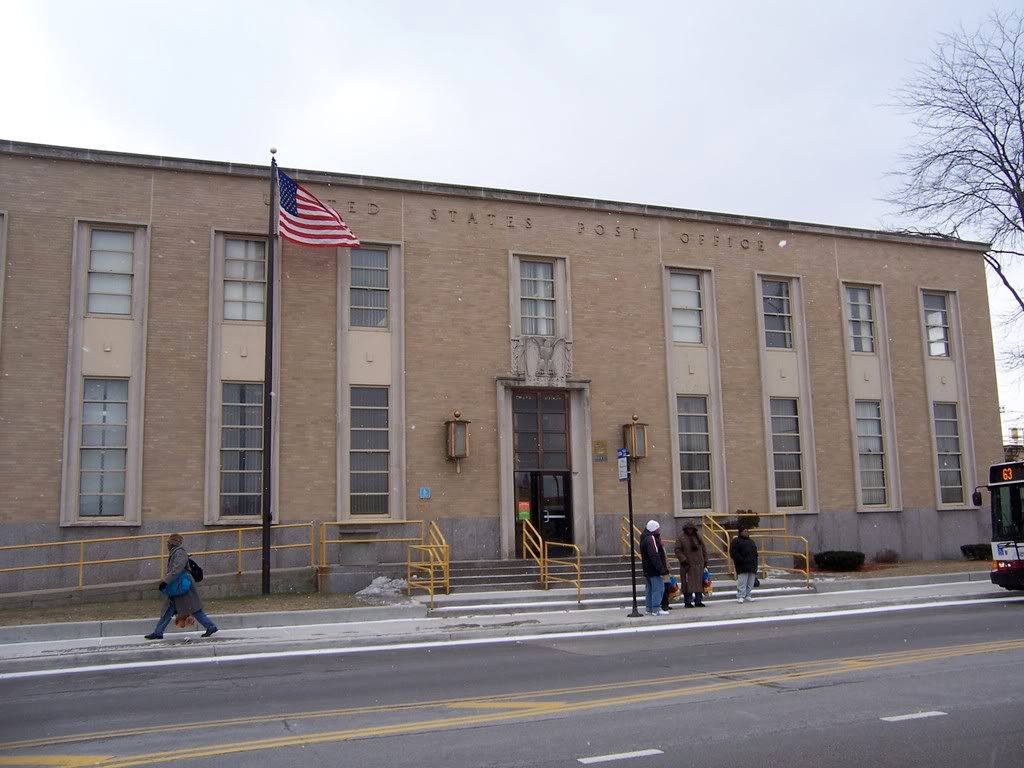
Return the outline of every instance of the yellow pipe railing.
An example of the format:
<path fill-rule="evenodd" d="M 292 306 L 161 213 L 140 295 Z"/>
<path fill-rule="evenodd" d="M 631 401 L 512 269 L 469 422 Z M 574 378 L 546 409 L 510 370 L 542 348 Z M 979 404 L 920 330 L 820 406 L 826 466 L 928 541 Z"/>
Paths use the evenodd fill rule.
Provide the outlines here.
<path fill-rule="evenodd" d="M 411 595 L 413 589 L 423 589 L 429 594 L 429 607 L 433 609 L 435 594 L 443 588 L 445 594 L 450 593 L 450 547 L 435 521 L 416 520 L 410 521 L 324 521 L 320 527 L 320 557 L 319 562 L 321 570 L 327 568 L 327 545 L 376 544 L 406 544 L 406 592 Z M 403 536 L 341 537 L 345 530 L 361 531 L 381 527 L 415 526 L 418 532 L 417 536 Z M 328 538 L 327 527 L 338 528 L 337 538 Z"/>
<path fill-rule="evenodd" d="M 729 531 L 719 524 L 712 515 L 702 517 L 703 538 L 707 546 L 708 545 L 726 561 L 731 576 L 735 576 L 734 568 L 730 553 L 730 547 L 731 539 Z"/>
<path fill-rule="evenodd" d="M 620 523 L 620 539 L 621 555 L 625 557 L 629 555 L 629 520 L 628 516 L 622 516 Z M 641 534 L 640 529 L 635 525 L 633 526 L 634 536 L 634 541 L 635 547 L 639 547 L 639 541 Z M 638 549 L 636 549 L 636 557 L 640 559 L 640 554 Z"/>
<path fill-rule="evenodd" d="M 581 603 L 582 592 L 581 553 L 579 547 L 573 544 L 557 542 L 544 542 L 546 582 L 543 587 L 549 590 L 551 582 L 566 583 L 575 587 L 577 603 Z M 551 552 L 552 548 L 562 548 L 570 550 L 569 557 L 557 558 L 552 556 Z M 560 573 L 552 573 L 552 566 L 561 566 L 569 569 L 569 575 L 564 575 Z"/>
<path fill-rule="evenodd" d="M 401 521 L 351 521 L 325 521 L 320 524 L 320 567 L 324 569 L 327 565 L 326 554 L 327 544 L 333 544 L 343 545 L 350 544 L 393 544 L 398 543 L 423 545 L 426 541 L 426 521 L 421 520 Z M 327 534 L 328 527 L 337 528 L 339 538 L 342 531 L 346 529 L 363 530 L 382 527 L 397 527 L 400 526 L 417 526 L 419 535 L 413 536 L 403 536 L 385 537 L 375 536 L 364 538 L 343 538 L 328 539 Z"/>
<path fill-rule="evenodd" d="M 539 569 L 542 588 L 548 589 L 547 582 L 546 555 L 543 538 L 529 519 L 522 519 L 521 524 L 521 554 L 524 559 L 533 559 L 537 564 Z"/>
<path fill-rule="evenodd" d="M 766 570 L 769 566 L 774 569 L 802 575 L 806 583 L 810 584 L 810 549 L 808 540 L 802 536 L 786 534 L 769 533 L 764 535 L 755 531 L 750 534 L 752 539 L 764 541 L 772 545 L 765 548 L 758 547 L 760 559 L 760 569 L 762 574 L 766 574 Z M 774 549 L 774 543 L 775 539 L 783 539 L 783 546 L 789 546 L 790 541 L 796 542 L 797 548 L 783 549 Z M 778 557 L 788 558 L 792 566 L 779 565 L 768 562 L 768 558 L 775 558 Z M 803 559 L 803 568 L 796 567 L 797 558 Z"/>
<path fill-rule="evenodd" d="M 104 565 L 158 560 L 161 578 L 165 575 L 166 557 L 166 540 L 170 533 L 82 539 L 57 542 L 0 546 L 0 556 L 7 552 L 57 547 L 78 546 L 78 560 L 46 564 L 6 567 L 0 568 L 0 574 L 66 568 L 75 568 L 78 572 L 78 589 L 85 588 L 85 567 Z M 179 534 L 183 537 L 214 536 L 237 533 L 236 545 L 230 548 L 218 549 L 189 549 L 190 554 L 195 557 L 236 553 L 236 574 L 242 573 L 242 553 L 262 551 L 262 546 L 243 546 L 243 534 L 247 532 L 262 532 L 260 525 L 247 527 L 184 531 Z M 160 550 L 157 554 L 110 558 L 86 559 L 87 545 L 104 545 L 116 542 L 143 542 L 158 541 Z M 275 531 L 308 527 L 311 531 L 310 544 L 273 544 L 270 551 L 278 551 L 308 547 L 310 552 L 310 566 L 316 566 L 314 523 L 277 524 L 272 527 Z M 210 575 L 216 575 L 216 571 L 208 567 L 203 569 Z"/>

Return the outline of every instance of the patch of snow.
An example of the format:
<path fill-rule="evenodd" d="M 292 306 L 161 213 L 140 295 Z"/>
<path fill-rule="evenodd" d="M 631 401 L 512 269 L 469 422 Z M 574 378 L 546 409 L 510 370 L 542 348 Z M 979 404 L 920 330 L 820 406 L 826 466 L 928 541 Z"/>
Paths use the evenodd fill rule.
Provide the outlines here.
<path fill-rule="evenodd" d="M 356 597 L 396 597 L 403 593 L 407 585 L 405 579 L 390 579 L 387 577 L 382 576 L 374 579 L 366 588 L 356 593 Z"/>

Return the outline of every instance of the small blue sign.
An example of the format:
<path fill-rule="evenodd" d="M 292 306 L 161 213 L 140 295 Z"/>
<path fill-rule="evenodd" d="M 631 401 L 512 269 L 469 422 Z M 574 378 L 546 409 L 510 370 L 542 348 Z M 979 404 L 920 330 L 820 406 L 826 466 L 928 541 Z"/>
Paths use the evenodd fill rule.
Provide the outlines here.
<path fill-rule="evenodd" d="M 626 481 L 629 477 L 629 472 L 628 461 L 629 453 L 626 448 L 620 448 L 617 452 L 617 461 L 618 479 L 621 481 Z"/>
<path fill-rule="evenodd" d="M 431 499 L 431 487 L 419 487 L 419 499 L 423 500 L 427 500 Z"/>

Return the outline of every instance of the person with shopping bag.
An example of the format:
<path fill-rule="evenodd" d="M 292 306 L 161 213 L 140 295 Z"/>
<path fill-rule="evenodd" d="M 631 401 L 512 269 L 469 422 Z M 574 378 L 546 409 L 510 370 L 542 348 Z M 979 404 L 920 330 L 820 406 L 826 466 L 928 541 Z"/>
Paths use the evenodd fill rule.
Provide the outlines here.
<path fill-rule="evenodd" d="M 177 615 L 176 625 L 184 627 L 193 619 L 206 629 L 201 637 L 210 637 L 219 630 L 204 612 L 202 602 L 189 569 L 190 556 L 183 546 L 183 537 L 175 532 L 167 538 L 168 557 L 164 580 L 160 582 L 158 589 L 167 599 L 163 613 L 153 631 L 144 638 L 148 640 L 162 639 L 165 630 L 173 618 Z"/>
<path fill-rule="evenodd" d="M 680 564 L 680 581 L 684 602 L 684 607 L 706 607 L 703 601 L 704 577 L 705 570 L 707 563 L 707 554 L 705 545 L 697 529 L 696 521 L 689 519 L 684 522 L 682 531 L 677 538 L 675 545 L 675 554 Z"/>

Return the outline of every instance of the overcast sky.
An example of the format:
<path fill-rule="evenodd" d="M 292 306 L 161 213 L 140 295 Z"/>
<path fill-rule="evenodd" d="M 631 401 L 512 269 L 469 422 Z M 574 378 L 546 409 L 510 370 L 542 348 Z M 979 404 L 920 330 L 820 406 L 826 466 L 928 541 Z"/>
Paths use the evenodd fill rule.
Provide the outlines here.
<path fill-rule="evenodd" d="M 566 194 L 872 228 L 896 225 L 884 198 L 895 186 L 888 174 L 914 134 L 908 118 L 892 107 L 895 92 L 926 59 L 941 33 L 978 26 L 993 10 L 1019 10 L 1021 2 L 934 0 L 731 1 L 613 2 L 391 2 L 380 0 L 353 2 L 53 2 L 0 0 L 0 68 L 5 74 L 0 110 L 0 139 L 263 164 L 273 144 L 284 166 Z M 1024 425 L 1024 389 L 1018 376 L 999 371 L 1005 426 Z M 990 279 L 997 356 L 1008 347 L 1001 319 L 1012 307 Z"/>

